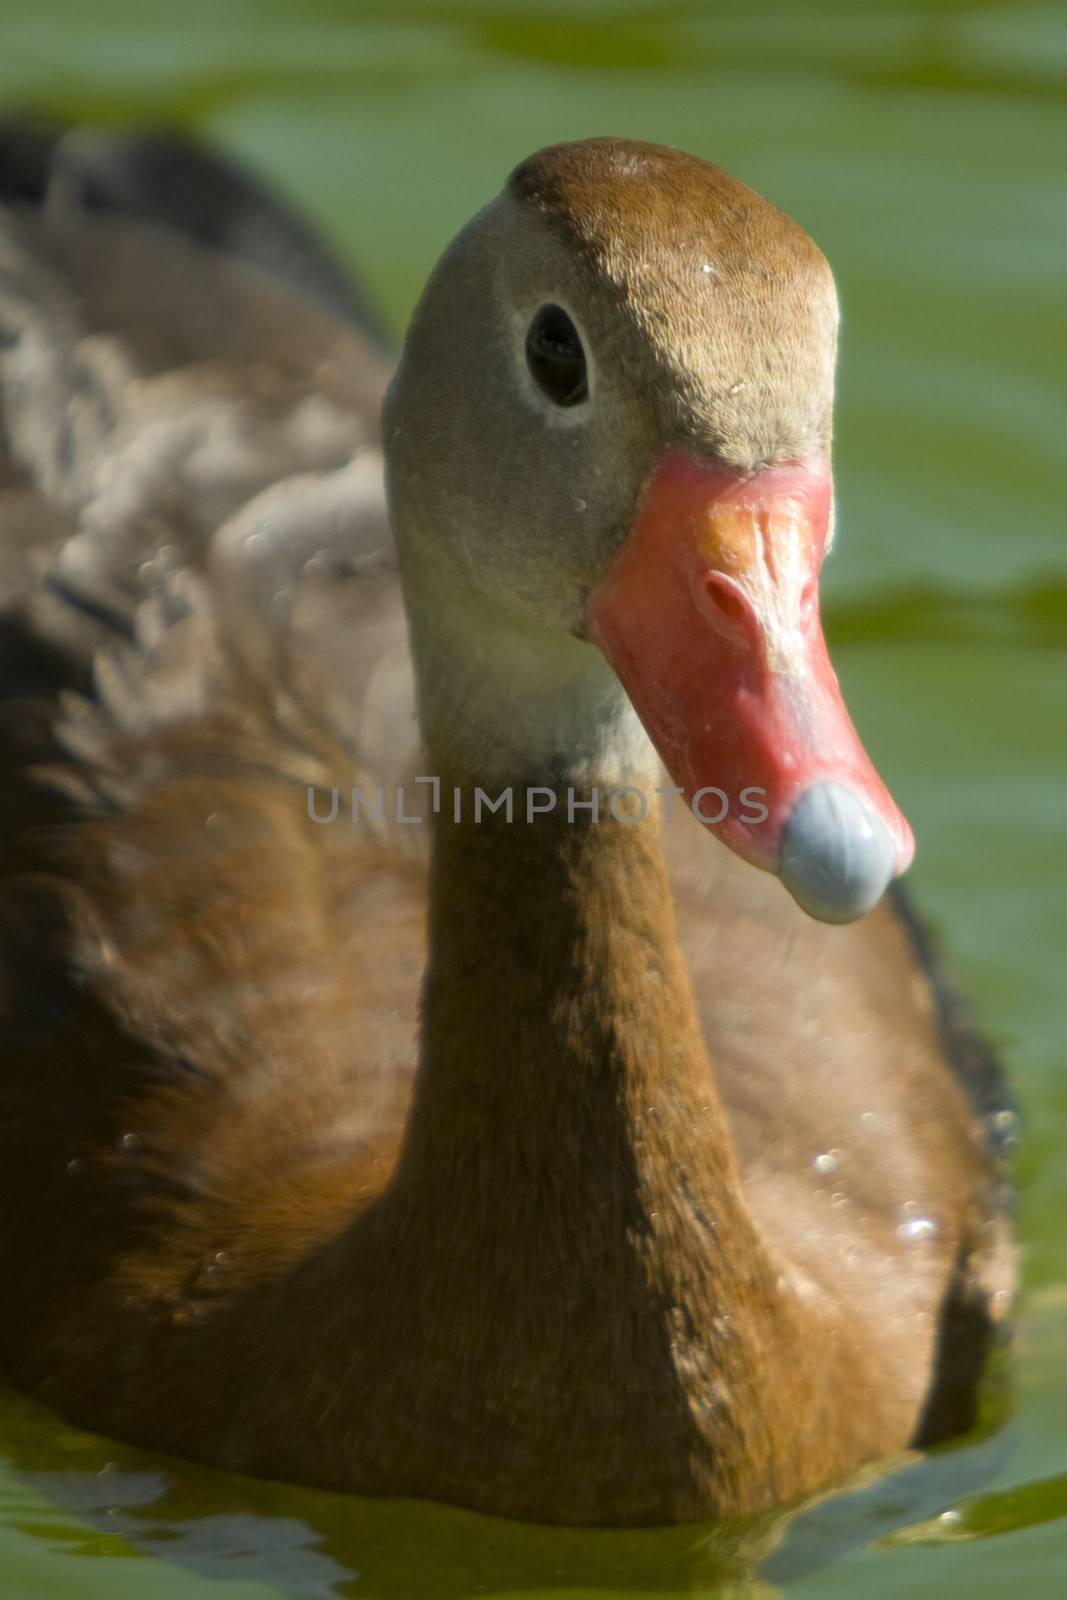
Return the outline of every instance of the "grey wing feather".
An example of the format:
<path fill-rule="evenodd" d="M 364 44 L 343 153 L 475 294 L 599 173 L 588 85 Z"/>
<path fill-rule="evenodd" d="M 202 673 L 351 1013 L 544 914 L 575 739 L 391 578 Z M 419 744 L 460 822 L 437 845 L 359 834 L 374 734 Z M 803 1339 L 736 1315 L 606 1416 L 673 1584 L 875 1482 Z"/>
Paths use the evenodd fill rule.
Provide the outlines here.
<path fill-rule="evenodd" d="M 368 338 L 241 263 L 225 259 L 164 230 L 118 218 L 8 211 L 0 227 L 0 390 L 7 444 L 0 466 L 0 519 L 5 539 L 0 594 L 8 625 L 68 660 L 71 683 L 84 684 L 86 664 L 95 662 L 92 705 L 79 708 L 68 697 L 57 729 L 63 750 L 101 773 L 113 800 L 115 776 L 106 774 L 106 739 L 174 722 L 239 692 L 294 749 L 312 728 L 366 760 L 403 758 L 413 733 L 410 667 L 383 488 L 376 416 L 388 369 Z"/>

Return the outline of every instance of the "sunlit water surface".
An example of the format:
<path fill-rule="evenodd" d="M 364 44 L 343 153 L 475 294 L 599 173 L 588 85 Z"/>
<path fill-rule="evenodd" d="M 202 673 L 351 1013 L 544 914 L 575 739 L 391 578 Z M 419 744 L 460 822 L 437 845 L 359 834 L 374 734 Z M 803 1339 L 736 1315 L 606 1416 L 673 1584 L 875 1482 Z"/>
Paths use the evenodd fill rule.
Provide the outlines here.
<path fill-rule="evenodd" d="M 421 1504 L 362 1501 L 237 1480 L 88 1438 L 14 1395 L 0 1402 L 0 1592 L 19 1599 L 319 1596 L 615 1595 L 988 1596 L 1067 1593 L 1067 1168 L 1062 996 L 1065 935 L 1064 729 L 1067 724 L 1067 563 L 1063 543 L 1067 297 L 1067 13 L 1057 5 L 936 3 L 597 4 L 595 0 L 432 0 L 359 6 L 336 0 L 30 5 L 0 4 L 0 95 L 78 115 L 178 117 L 236 150 L 290 188 L 360 272 L 397 333 L 438 250 L 524 153 L 556 139 L 611 132 L 682 145 L 721 162 L 796 215 L 829 254 L 846 307 L 838 431 L 839 545 L 826 576 L 834 654 L 859 723 L 919 836 L 914 884 L 1014 1076 L 1028 1124 L 1019 1164 L 1026 1289 L 1009 1426 L 788 1515 L 715 1531 L 569 1532 L 524 1528 Z"/>

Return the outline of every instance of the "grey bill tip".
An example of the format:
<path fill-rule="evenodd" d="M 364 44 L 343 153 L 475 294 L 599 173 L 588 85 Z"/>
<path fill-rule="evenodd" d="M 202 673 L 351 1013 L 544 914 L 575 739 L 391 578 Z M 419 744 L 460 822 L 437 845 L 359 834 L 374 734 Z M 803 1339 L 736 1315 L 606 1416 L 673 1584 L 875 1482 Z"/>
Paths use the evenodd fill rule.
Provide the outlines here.
<path fill-rule="evenodd" d="M 887 830 L 858 794 L 841 782 L 814 783 L 798 799 L 789 815 L 784 832 L 779 875 L 799 905 L 817 920 L 844 924 L 863 915 L 877 903 L 894 875 L 897 853 Z"/>

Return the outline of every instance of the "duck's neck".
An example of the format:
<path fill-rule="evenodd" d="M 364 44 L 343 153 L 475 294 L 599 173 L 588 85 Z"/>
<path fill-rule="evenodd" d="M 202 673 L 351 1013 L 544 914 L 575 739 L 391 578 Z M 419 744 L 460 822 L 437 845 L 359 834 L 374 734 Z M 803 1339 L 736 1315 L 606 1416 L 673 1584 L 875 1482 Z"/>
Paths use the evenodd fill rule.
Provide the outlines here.
<path fill-rule="evenodd" d="M 598 821 L 582 803 L 625 780 L 652 792 L 657 773 L 638 758 L 644 746 L 604 677 L 562 673 L 565 650 L 538 669 L 532 645 L 470 670 L 466 653 L 447 660 L 448 690 L 421 695 L 433 773 L 464 794 L 460 821 L 448 804 L 436 822 L 430 885 L 430 958 L 424 990 L 420 1073 L 404 1148 L 381 1209 L 368 1218 L 372 1269 L 390 1274 L 390 1329 L 400 1307 L 409 1358 L 396 1383 L 409 1440 L 439 1457 L 446 1478 L 461 1433 L 469 1472 L 484 1471 L 497 1487 L 495 1504 L 551 1520 L 564 1503 L 579 1520 L 675 1520 L 762 1498 L 795 1484 L 774 1456 L 782 1373 L 791 1371 L 798 1331 L 782 1301 L 780 1270 L 765 1251 L 743 1199 L 733 1147 L 707 1057 L 681 952 L 655 812 L 640 822 L 618 819 L 602 804 Z M 474 814 L 471 786 L 512 787 L 512 812 Z M 451 735 L 463 711 L 491 741 L 482 766 Z M 555 807 L 526 821 L 529 790 L 557 792 Z M 542 688 L 555 675 L 556 702 Z"/>
<path fill-rule="evenodd" d="M 581 808 L 593 798 L 586 785 L 555 786 L 549 773 L 514 785 L 513 822 L 501 814 L 438 820 L 431 873 L 430 958 L 424 991 L 421 1075 L 407 1154 L 424 1171 L 452 1162 L 461 1183 L 480 1170 L 492 1195 L 491 1168 L 499 1168 L 500 1192 L 525 1180 L 540 1226 L 552 1228 L 554 1204 L 654 1231 L 657 1208 L 672 1208 L 685 1194 L 714 1227 L 732 1200 L 736 1179 L 731 1149 L 677 939 L 674 914 L 655 821 L 622 821 L 612 817 L 602 790 L 600 820 Z M 558 797 L 554 810 L 526 821 L 527 794 L 538 807 L 553 788 Z"/>
<path fill-rule="evenodd" d="M 422 711 L 434 775 L 442 779 L 443 812 L 436 822 L 430 885 L 430 961 L 425 981 L 421 1070 L 400 1176 L 473 1222 L 480 1198 L 487 1228 L 499 1230 L 505 1196 L 522 1208 L 521 1228 L 571 1254 L 563 1272 L 603 1283 L 608 1264 L 632 1289 L 635 1256 L 647 1257 L 641 1270 L 709 1281 L 709 1250 L 724 1281 L 712 1289 L 727 1307 L 738 1294 L 730 1273 L 750 1283 L 758 1252 L 678 940 L 673 902 L 661 850 L 654 758 L 616 681 L 592 649 L 567 639 L 477 634 L 477 646 L 447 651 L 439 622 L 414 628 L 422 671 Z M 639 822 L 609 799 L 621 783 L 635 786 L 648 799 L 647 816 Z M 475 812 L 474 791 L 480 785 L 495 799 L 509 787 L 512 811 Z M 454 788 L 463 795 L 459 821 L 451 799 Z M 457 728 L 481 738 L 479 754 Z"/>

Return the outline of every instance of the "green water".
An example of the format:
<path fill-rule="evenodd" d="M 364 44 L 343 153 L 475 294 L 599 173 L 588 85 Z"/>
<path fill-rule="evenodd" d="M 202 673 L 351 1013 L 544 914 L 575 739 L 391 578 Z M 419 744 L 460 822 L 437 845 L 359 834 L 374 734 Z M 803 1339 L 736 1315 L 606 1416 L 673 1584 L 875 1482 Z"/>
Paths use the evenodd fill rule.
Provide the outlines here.
<path fill-rule="evenodd" d="M 396 331 L 439 249 L 524 153 L 555 139 L 612 132 L 679 144 L 718 160 L 797 216 L 829 254 L 846 307 L 838 427 L 839 544 L 826 578 L 836 658 L 860 727 L 919 835 L 915 885 L 1013 1073 L 1029 1124 L 1019 1164 L 1026 1295 L 1015 1362 L 1015 1415 L 1007 1429 L 786 1518 L 739 1528 L 626 1534 L 524 1529 L 425 1505 L 367 1502 L 236 1480 L 90 1439 L 14 1395 L 0 1399 L 0 1594 L 7 1598 L 199 1600 L 342 1594 L 399 1597 L 769 1594 L 829 1597 L 1067 1593 L 1067 1118 L 1061 964 L 1067 946 L 1064 728 L 1067 724 L 1067 568 L 1063 508 L 1067 435 L 1067 10 L 1056 4 L 907 3 L 601 4 L 594 0 L 384 0 L 365 6 L 325 0 L 188 0 L 168 5 L 0 0 L 0 97 L 80 115 L 178 117 L 234 149 L 288 186 L 361 272 Z"/>

